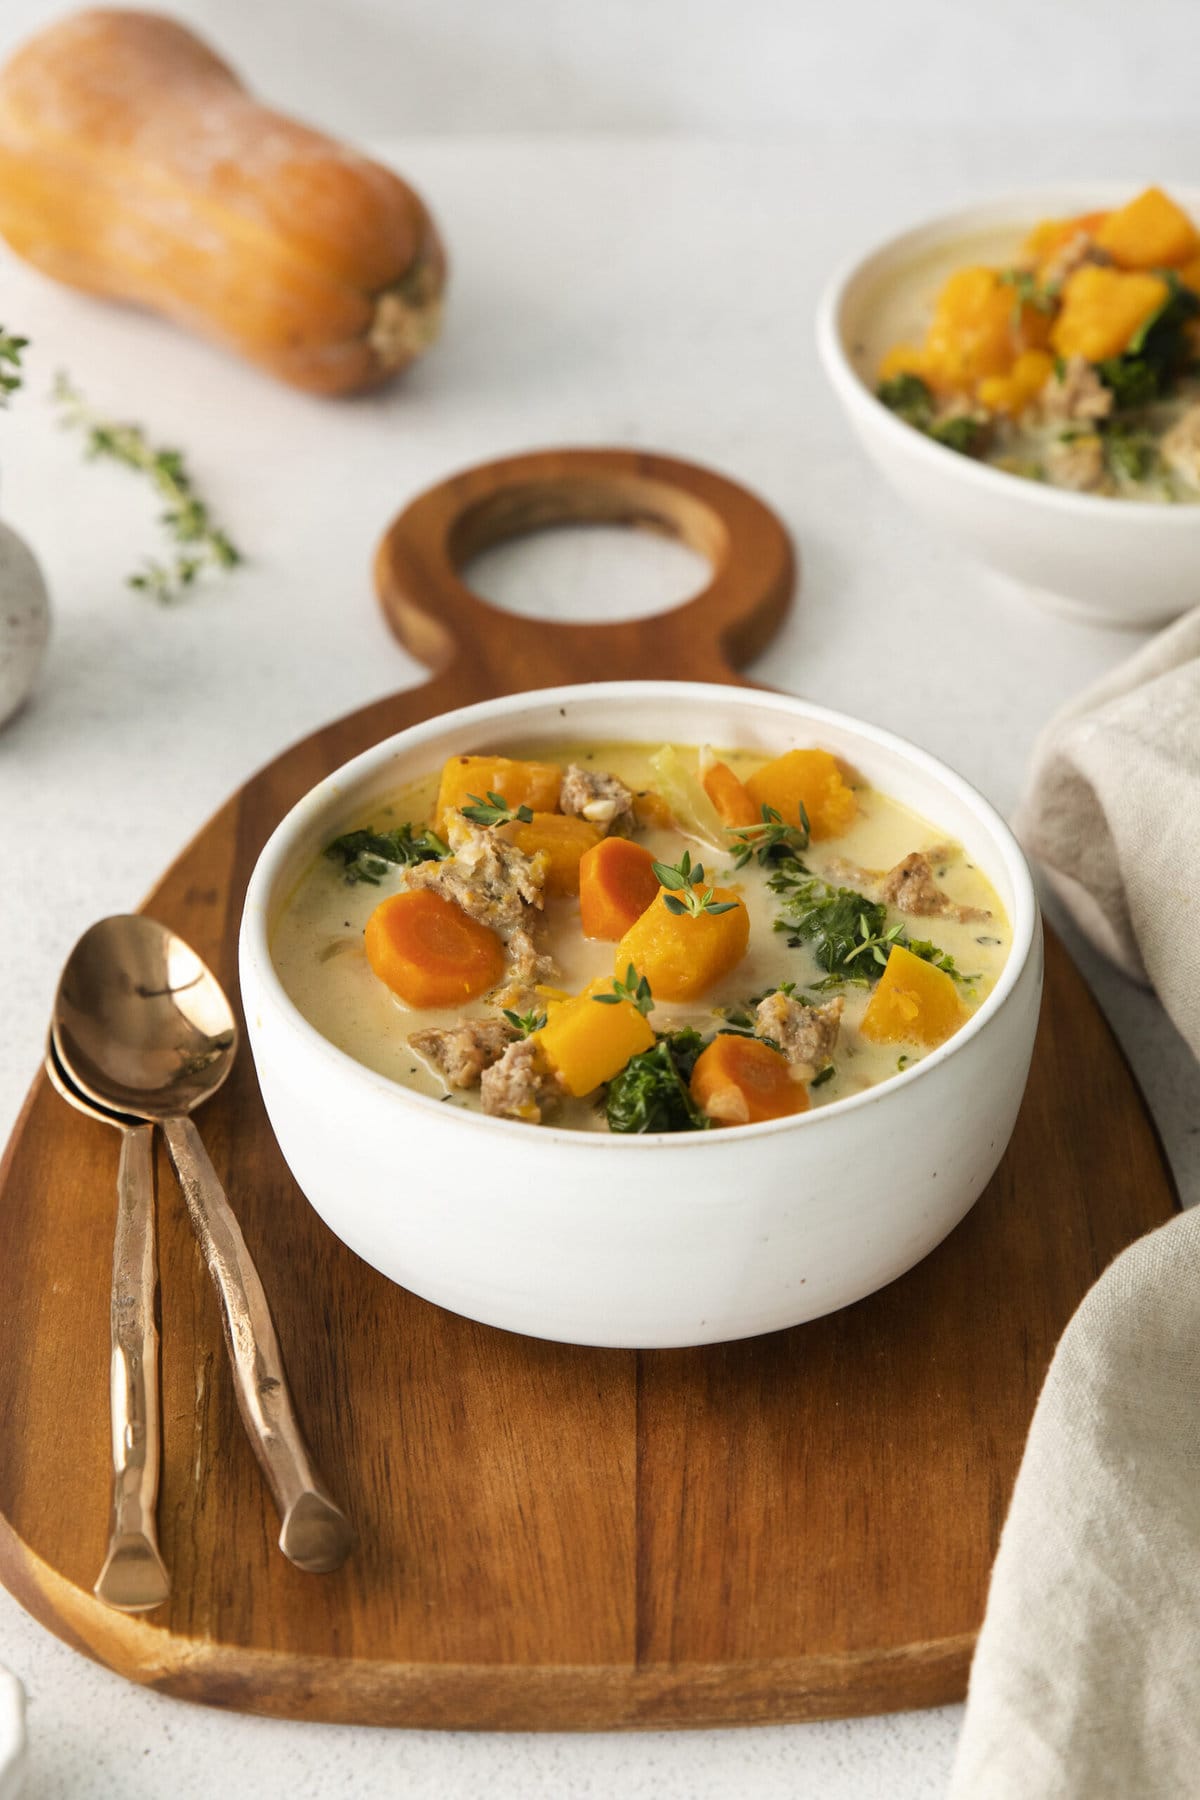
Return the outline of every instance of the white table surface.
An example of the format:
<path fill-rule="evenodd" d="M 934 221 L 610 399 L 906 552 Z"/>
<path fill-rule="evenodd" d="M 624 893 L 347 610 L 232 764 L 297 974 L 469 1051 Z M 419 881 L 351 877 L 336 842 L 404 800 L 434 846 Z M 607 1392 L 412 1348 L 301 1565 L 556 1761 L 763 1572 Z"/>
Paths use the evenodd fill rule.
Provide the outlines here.
<path fill-rule="evenodd" d="M 793 618 L 753 671 L 764 680 L 881 721 L 950 760 L 1005 810 L 1015 801 L 1035 731 L 1062 701 L 1136 647 L 1137 636 L 1062 622 L 1000 595 L 889 494 L 852 442 L 816 364 L 811 325 L 816 295 L 833 264 L 907 218 L 1054 175 L 1200 178 L 1195 136 L 1181 131 L 1006 133 L 885 128 L 817 132 L 776 146 L 617 139 L 414 141 L 386 151 L 421 187 L 445 226 L 454 260 L 453 299 L 443 345 L 391 394 L 359 403 L 322 403 L 289 393 L 166 327 L 58 290 L 9 260 L 0 261 L 3 322 L 32 336 L 29 386 L 0 424 L 3 511 L 42 557 L 57 611 L 52 652 L 37 701 L 0 735 L 1 1136 L 15 1116 L 38 1059 L 58 968 L 76 936 L 96 915 L 131 908 L 178 849 L 252 768 L 319 723 L 420 677 L 386 631 L 372 598 L 369 558 L 380 531 L 404 500 L 453 469 L 502 452 L 567 442 L 641 444 L 711 463 L 750 484 L 781 512 L 801 548 L 804 576 Z M 142 1692 L 73 1654 L 0 1594 L 0 1655 L 30 1694 L 31 1793 L 39 1797 L 311 1795 L 670 1800 L 723 1796 L 928 1797 L 944 1790 L 960 1709 L 796 1727 L 669 1734 L 500 1736 L 305 1726 L 220 1714 Z M 121 578 L 155 542 L 153 501 L 125 470 L 84 464 L 43 397 L 59 365 L 100 405 L 186 448 L 198 482 L 251 560 L 238 574 L 165 611 L 125 590 Z M 604 606 L 614 585 L 626 611 L 679 595 L 690 571 L 681 551 L 578 534 L 491 559 L 490 592 L 528 609 L 566 617 Z M 1200 1199 L 1200 1072 L 1152 1000 L 1082 951 L 1080 957 L 1144 1086 L 1186 1200 Z"/>

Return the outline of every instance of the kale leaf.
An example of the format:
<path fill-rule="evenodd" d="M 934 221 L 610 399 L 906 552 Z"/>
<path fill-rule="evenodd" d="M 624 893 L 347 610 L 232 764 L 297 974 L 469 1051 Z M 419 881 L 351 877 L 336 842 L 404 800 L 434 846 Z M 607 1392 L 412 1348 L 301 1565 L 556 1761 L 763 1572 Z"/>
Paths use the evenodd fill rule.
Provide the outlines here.
<path fill-rule="evenodd" d="M 819 991 L 834 991 L 848 982 L 865 987 L 880 977 L 894 945 L 900 945 L 965 985 L 978 979 L 978 975 L 962 975 L 951 956 L 932 941 L 911 938 L 901 923 L 889 927 L 886 906 L 852 889 L 835 886 L 795 866 L 772 877 L 767 885 L 782 896 L 782 912 L 774 928 L 787 933 L 790 948 L 810 944 L 819 967 L 827 971 L 824 979 L 812 986 Z"/>
<path fill-rule="evenodd" d="M 350 885 L 364 883 L 378 886 L 390 866 L 411 866 L 424 861 L 443 859 L 450 854 L 448 846 L 428 827 L 415 832 L 411 823 L 406 823 L 386 833 L 362 829 L 343 834 L 326 847 L 324 854 L 332 860 L 341 859 L 343 878 Z"/>
<path fill-rule="evenodd" d="M 1159 452 L 1153 436 L 1147 430 L 1141 430 L 1125 421 L 1118 419 L 1108 423 L 1102 435 L 1105 456 L 1110 472 L 1135 483 L 1141 483 L 1157 471 L 1159 463 Z"/>
<path fill-rule="evenodd" d="M 1158 271 L 1168 284 L 1168 293 L 1161 306 L 1144 322 L 1120 356 L 1102 360 L 1096 367 L 1101 379 L 1114 393 L 1114 407 L 1120 412 L 1142 407 L 1168 394 L 1176 380 L 1193 368 L 1194 356 L 1187 326 L 1200 312 L 1200 297 L 1180 281 L 1175 271 Z"/>
<path fill-rule="evenodd" d="M 977 457 L 981 455 L 986 447 L 990 433 L 989 423 L 984 419 L 970 414 L 962 414 L 932 424 L 927 431 L 932 440 L 963 455 Z"/>
<path fill-rule="evenodd" d="M 928 431 L 933 419 L 934 409 L 933 395 L 927 384 L 915 374 L 902 373 L 880 383 L 876 395 L 884 405 L 907 423 L 922 431 Z"/>
<path fill-rule="evenodd" d="M 816 876 L 785 871 L 770 879 L 769 885 L 783 896 L 781 917 L 776 928 L 789 932 L 789 946 L 811 945 L 817 965 L 833 977 L 857 979 L 861 983 L 881 972 L 874 956 L 859 957 L 868 944 L 881 943 L 887 924 L 886 908 L 857 891 L 833 885 Z"/>
<path fill-rule="evenodd" d="M 632 1057 L 621 1072 L 607 1086 L 604 1109 L 610 1130 L 619 1133 L 643 1133 L 706 1129 L 710 1121 L 692 1099 L 687 1085 L 706 1040 L 692 1027 L 659 1036 L 653 1048 Z"/>
<path fill-rule="evenodd" d="M 989 421 L 985 417 L 965 413 L 942 419 L 937 419 L 933 393 L 920 377 L 910 373 L 902 373 L 881 383 L 876 391 L 881 402 L 905 422 L 945 447 L 967 456 L 980 456 L 986 447 L 990 433 Z"/>

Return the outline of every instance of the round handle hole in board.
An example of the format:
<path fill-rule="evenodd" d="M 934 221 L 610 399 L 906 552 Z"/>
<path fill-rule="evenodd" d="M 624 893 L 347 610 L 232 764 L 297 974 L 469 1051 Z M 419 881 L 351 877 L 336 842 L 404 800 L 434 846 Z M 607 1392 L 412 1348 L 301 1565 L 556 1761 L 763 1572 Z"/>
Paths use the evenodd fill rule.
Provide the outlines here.
<path fill-rule="evenodd" d="M 702 590 L 712 578 L 712 565 L 705 556 L 673 534 L 599 522 L 555 524 L 492 544 L 470 557 L 460 570 L 461 578 L 477 595 L 513 614 L 565 623 L 626 621 L 667 612 Z"/>

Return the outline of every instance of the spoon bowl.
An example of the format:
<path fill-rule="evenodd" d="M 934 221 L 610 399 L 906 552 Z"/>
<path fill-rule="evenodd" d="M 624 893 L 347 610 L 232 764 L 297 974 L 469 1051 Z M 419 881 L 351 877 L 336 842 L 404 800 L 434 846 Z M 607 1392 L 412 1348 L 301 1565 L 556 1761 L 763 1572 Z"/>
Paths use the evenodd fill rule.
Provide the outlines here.
<path fill-rule="evenodd" d="M 55 1003 L 53 1038 L 59 1060 L 75 1089 L 105 1110 L 158 1120 L 189 1114 L 219 1089 L 231 1070 L 239 1039 L 233 1011 L 219 982 L 191 947 L 162 924 L 142 915 L 118 915 L 98 921 L 78 941 L 64 969 Z"/>

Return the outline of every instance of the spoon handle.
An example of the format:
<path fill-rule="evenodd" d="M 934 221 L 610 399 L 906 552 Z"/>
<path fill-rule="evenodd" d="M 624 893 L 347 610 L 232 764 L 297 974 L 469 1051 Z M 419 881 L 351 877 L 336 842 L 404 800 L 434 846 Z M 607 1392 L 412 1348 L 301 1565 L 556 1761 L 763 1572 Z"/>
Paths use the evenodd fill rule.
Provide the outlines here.
<path fill-rule="evenodd" d="M 169 1593 L 169 1581 L 157 1547 L 156 1518 L 160 1462 L 158 1275 L 155 1233 L 155 1191 L 151 1125 L 146 1124 L 123 1131 L 118 1178 L 118 1202 L 112 1267 L 110 1397 L 113 1481 L 110 1538 L 106 1560 L 94 1588 L 97 1598 L 122 1611 L 146 1611 L 161 1604 Z"/>
<path fill-rule="evenodd" d="M 261 1280 L 240 1228 L 193 1122 L 184 1115 L 163 1120 L 162 1128 L 196 1234 L 221 1300 L 225 1337 L 241 1416 L 281 1518 L 279 1547 L 290 1560 L 309 1572 L 325 1572 L 340 1566 L 352 1546 L 352 1533 L 346 1518 L 330 1498 L 312 1464 L 293 1407 L 278 1340 Z"/>

